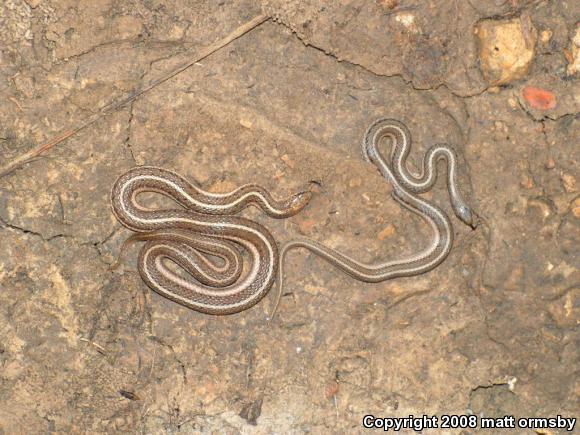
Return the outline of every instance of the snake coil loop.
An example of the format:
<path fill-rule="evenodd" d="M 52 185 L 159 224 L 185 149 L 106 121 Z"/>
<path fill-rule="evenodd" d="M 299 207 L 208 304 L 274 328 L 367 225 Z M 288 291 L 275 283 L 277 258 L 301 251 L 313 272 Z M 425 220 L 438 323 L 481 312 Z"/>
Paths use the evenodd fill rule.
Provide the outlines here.
<path fill-rule="evenodd" d="M 285 201 L 275 201 L 261 186 L 247 185 L 226 194 L 208 193 L 172 171 L 154 167 L 139 167 L 130 170 L 118 179 L 112 188 L 111 201 L 114 214 L 122 225 L 137 233 L 127 241 L 143 240 L 147 242 L 139 253 L 138 269 L 143 280 L 156 292 L 178 303 L 198 311 L 210 314 L 229 314 L 242 311 L 254 305 L 268 292 L 274 281 L 277 270 L 278 252 L 275 242 L 268 230 L 258 223 L 235 215 L 249 205 L 257 206 L 272 217 L 281 218 L 296 214 L 310 202 L 311 195 L 310 191 L 303 191 Z M 168 197 L 179 204 L 182 208 L 158 210 L 147 208 L 138 202 L 138 195 L 144 192 L 156 192 Z M 239 279 L 242 274 L 242 258 L 238 247 L 245 249 L 250 254 L 250 266 L 246 275 Z M 186 279 L 166 265 L 168 259 L 194 277 L 196 281 Z"/>

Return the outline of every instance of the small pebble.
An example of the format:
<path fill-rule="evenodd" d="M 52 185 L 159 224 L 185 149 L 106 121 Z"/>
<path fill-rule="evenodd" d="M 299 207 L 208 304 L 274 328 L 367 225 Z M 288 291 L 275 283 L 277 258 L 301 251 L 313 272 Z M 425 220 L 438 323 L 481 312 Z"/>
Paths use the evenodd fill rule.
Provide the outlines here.
<path fill-rule="evenodd" d="M 395 229 L 394 225 L 390 224 L 388 224 L 383 230 L 379 232 L 377 236 L 379 240 L 383 240 L 391 236 L 395 233 Z"/>
<path fill-rule="evenodd" d="M 564 188 L 566 192 L 571 193 L 577 192 L 576 191 L 576 181 L 575 177 L 571 175 L 566 173 L 562 173 L 561 176 L 562 183 Z"/>
<path fill-rule="evenodd" d="M 241 126 L 248 129 L 252 129 L 253 125 L 254 124 L 250 121 L 246 119 L 241 119 L 239 122 Z"/>
<path fill-rule="evenodd" d="M 522 91 L 522 95 L 530 107 L 541 110 L 547 110 L 555 108 L 557 103 L 556 100 L 556 95 L 552 91 L 537 87 L 531 86 L 525 86 Z"/>
<path fill-rule="evenodd" d="M 543 30 L 540 34 L 540 39 L 542 43 L 546 43 L 550 41 L 552 37 L 553 33 L 551 30 Z"/>
<path fill-rule="evenodd" d="M 415 15 L 414 15 L 410 13 L 398 13 L 395 17 L 395 21 L 396 21 L 401 24 L 406 28 L 406 30 L 412 33 L 419 33 L 419 29 L 416 24 L 415 21 Z"/>
<path fill-rule="evenodd" d="M 522 188 L 526 189 L 530 189 L 534 187 L 534 185 L 533 181 L 531 177 L 527 175 L 523 175 L 521 178 L 520 184 Z"/>

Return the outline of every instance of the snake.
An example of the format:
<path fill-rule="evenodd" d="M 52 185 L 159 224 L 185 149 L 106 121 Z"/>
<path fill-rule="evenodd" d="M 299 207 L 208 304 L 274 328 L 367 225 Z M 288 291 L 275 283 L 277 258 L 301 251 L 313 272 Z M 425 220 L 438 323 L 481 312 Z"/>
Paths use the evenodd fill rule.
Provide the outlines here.
<path fill-rule="evenodd" d="M 408 169 L 407 161 L 412 145 L 411 135 L 406 125 L 396 119 L 382 118 L 372 123 L 364 133 L 361 149 L 363 159 L 375 165 L 379 172 L 392 187 L 392 197 L 403 206 L 419 216 L 428 223 L 433 233 L 431 243 L 418 253 L 405 258 L 370 264 L 359 261 L 319 242 L 308 238 L 299 238 L 288 241 L 281 247 L 279 257 L 278 296 L 271 317 L 275 314 L 283 292 L 283 263 L 288 252 L 297 248 L 305 248 L 355 279 L 365 282 L 376 283 L 400 277 L 410 277 L 429 272 L 443 262 L 450 252 L 453 244 L 453 229 L 451 221 L 446 212 L 438 206 L 419 196 L 433 188 L 437 178 L 437 162 L 441 160 L 446 161 L 447 171 L 447 186 L 452 208 L 456 216 L 464 223 L 474 229 L 477 225 L 475 212 L 468 206 L 458 188 L 457 172 L 458 160 L 453 148 L 446 144 L 436 144 L 428 149 L 423 159 L 420 174 L 414 174 Z M 379 146 L 385 137 L 391 140 L 391 152 L 389 161 L 380 153 Z"/>
<path fill-rule="evenodd" d="M 272 217 L 281 219 L 292 216 L 301 211 L 310 201 L 313 192 L 306 189 L 282 201 L 276 200 L 263 188 L 254 184 L 247 184 L 227 193 L 213 193 L 203 190 L 197 182 L 192 182 L 170 170 L 152 166 L 142 166 L 131 169 L 117 178 L 111 190 L 111 204 L 114 215 L 123 226 L 136 233 L 126 240 L 121 250 L 129 243 L 140 241 L 146 242 L 139 251 L 138 270 L 144 282 L 157 293 L 177 303 L 203 313 L 218 315 L 232 314 L 248 309 L 260 301 L 273 285 L 278 269 L 278 247 L 270 232 L 261 223 L 236 215 L 250 205 L 257 207 Z M 178 206 L 167 208 L 150 208 L 141 203 L 138 196 L 147 192 L 159 194 L 172 200 Z M 242 251 L 249 253 L 251 265 L 244 271 Z M 187 279 L 179 269 L 191 275 L 195 280 Z"/>

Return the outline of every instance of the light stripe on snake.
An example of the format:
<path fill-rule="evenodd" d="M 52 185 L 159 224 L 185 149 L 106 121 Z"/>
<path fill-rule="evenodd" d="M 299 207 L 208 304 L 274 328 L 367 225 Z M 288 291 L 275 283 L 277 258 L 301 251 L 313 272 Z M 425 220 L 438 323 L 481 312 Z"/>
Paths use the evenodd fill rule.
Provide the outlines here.
<path fill-rule="evenodd" d="M 453 233 L 451 221 L 447 215 L 441 208 L 418 196 L 432 188 L 436 180 L 436 162 L 441 159 L 447 162 L 447 183 L 452 207 L 458 218 L 475 229 L 474 214 L 459 193 L 456 177 L 457 159 L 452 148 L 444 144 L 435 145 L 429 149 L 424 157 L 421 174 L 412 175 L 405 164 L 411 148 L 411 136 L 405 125 L 393 119 L 378 119 L 367 129 L 362 142 L 362 154 L 364 159 L 374 164 L 382 175 L 393 186 L 393 197 L 404 206 L 427 221 L 433 230 L 434 235 L 430 245 L 415 255 L 406 258 L 373 264 L 362 263 L 312 239 L 302 238 L 289 241 L 281 248 L 279 259 L 278 297 L 271 318 L 275 314 L 283 291 L 283 265 L 286 254 L 292 249 L 303 248 L 309 250 L 356 279 L 367 282 L 380 282 L 399 277 L 415 276 L 430 271 L 445 260 L 451 249 L 453 242 Z M 379 152 L 379 144 L 385 136 L 392 140 L 392 149 L 390 165 Z"/>
<path fill-rule="evenodd" d="M 119 177 L 112 189 L 111 198 L 112 209 L 119 222 L 127 228 L 136 232 L 128 241 L 142 240 L 147 242 L 139 253 L 138 269 L 143 280 L 156 292 L 178 303 L 198 311 L 210 314 L 229 314 L 242 311 L 254 305 L 268 292 L 274 281 L 278 266 L 278 251 L 274 240 L 268 231 L 261 225 L 248 219 L 234 215 L 249 205 L 257 206 L 272 217 L 282 218 L 294 215 L 304 208 L 311 199 L 311 191 L 305 190 L 284 201 L 276 201 L 261 187 L 254 185 L 246 185 L 227 194 L 215 194 L 207 192 L 172 171 L 154 167 L 137 167 Z M 156 192 L 172 199 L 183 208 L 162 210 L 149 209 L 138 202 L 139 193 Z M 242 258 L 236 244 L 248 251 L 251 258 L 251 268 L 240 281 Z M 173 262 L 192 275 L 198 282 L 187 280 L 174 272 L 165 264 L 166 260 Z M 204 254 L 220 259 L 221 265 L 212 260 Z"/>

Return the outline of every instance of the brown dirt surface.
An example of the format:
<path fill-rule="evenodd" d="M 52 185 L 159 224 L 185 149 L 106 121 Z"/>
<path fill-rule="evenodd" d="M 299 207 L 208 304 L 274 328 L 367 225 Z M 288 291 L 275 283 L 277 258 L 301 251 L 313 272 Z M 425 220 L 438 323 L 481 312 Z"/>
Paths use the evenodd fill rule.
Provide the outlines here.
<path fill-rule="evenodd" d="M 494 417 L 577 417 L 580 406 L 579 360 L 580 284 L 580 73 L 573 73 L 579 52 L 573 41 L 580 21 L 578 0 L 305 0 L 80 0 L 5 0 L 0 7 L 0 168 L 169 72 L 262 13 L 267 19 L 214 53 L 115 110 L 0 179 L 0 434 L 54 433 L 360 433 L 364 414 L 388 417 L 452 414 Z M 182 307 L 149 290 L 136 271 L 137 248 L 130 249 L 118 271 L 110 268 L 129 233 L 114 219 L 108 201 L 114 179 L 133 166 L 145 164 L 171 168 L 214 192 L 257 182 L 282 199 L 312 180 L 319 186 L 305 211 L 287 220 L 273 220 L 252 209 L 243 214 L 265 225 L 279 243 L 301 236 L 314 238 L 368 262 L 401 257 L 422 250 L 431 234 L 427 225 L 392 199 L 390 187 L 372 165 L 361 160 L 359 144 L 368 125 L 379 117 L 397 118 L 409 126 L 415 143 L 409 163 L 416 168 L 428 146 L 445 141 L 458 150 L 461 188 L 482 221 L 474 231 L 454 218 L 456 241 L 447 261 L 427 274 L 375 284 L 357 282 L 313 255 L 299 249 L 288 256 L 285 290 L 275 321 L 266 322 L 275 300 L 275 290 L 253 308 L 232 316 L 209 316 Z M 426 195 L 452 214 L 441 176 L 434 190 Z M 525 65 L 506 65 L 520 50 L 526 52 Z M 510 44 L 511 32 L 518 33 L 518 44 Z M 521 433 L 559 433 L 521 429 Z"/>

